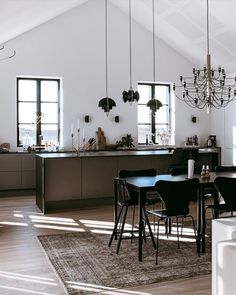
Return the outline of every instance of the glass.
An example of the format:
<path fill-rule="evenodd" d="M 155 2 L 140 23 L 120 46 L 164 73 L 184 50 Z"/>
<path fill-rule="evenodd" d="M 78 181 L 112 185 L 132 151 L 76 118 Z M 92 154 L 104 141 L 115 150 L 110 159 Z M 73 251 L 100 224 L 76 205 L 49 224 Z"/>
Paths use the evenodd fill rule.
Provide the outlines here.
<path fill-rule="evenodd" d="M 169 104 L 169 98 L 168 100 L 169 94 L 168 87 L 164 85 L 159 85 L 155 86 L 155 95 L 157 99 L 161 101 L 163 105 Z"/>
<path fill-rule="evenodd" d="M 138 105 L 138 123 L 142 123 L 142 124 L 146 123 L 150 124 L 151 122 L 151 116 L 150 109 L 145 105 Z"/>
<path fill-rule="evenodd" d="M 41 103 L 41 112 L 42 116 L 41 121 L 43 123 L 58 123 L 58 104 L 56 103 Z"/>
<path fill-rule="evenodd" d="M 169 107 L 164 105 L 159 109 L 158 109 L 155 115 L 156 121 L 155 119 L 156 123 L 162 124 L 160 123 L 166 123 L 168 122 L 169 114 Z"/>
<path fill-rule="evenodd" d="M 46 101 L 57 102 L 58 100 L 59 95 L 58 88 L 58 82 L 56 81 L 41 81 L 41 101 Z"/>
<path fill-rule="evenodd" d="M 20 102 L 18 105 L 18 122 L 21 123 L 32 123 L 32 124 L 36 122 L 36 103 L 26 102 Z"/>
<path fill-rule="evenodd" d="M 138 125 L 138 143 L 145 144 L 146 144 L 146 136 L 148 133 L 148 137 L 151 132 L 151 125 Z"/>
<path fill-rule="evenodd" d="M 46 146 L 58 146 L 58 125 L 56 124 L 52 124 L 48 125 L 42 124 L 41 126 L 42 144 L 44 144 Z"/>
<path fill-rule="evenodd" d="M 19 101 L 36 101 L 37 95 L 37 85 L 36 81 L 32 80 L 26 80 L 22 79 L 21 81 L 19 78 L 18 83 L 18 97 Z"/>
<path fill-rule="evenodd" d="M 27 146 L 35 145 L 36 143 L 36 125 L 34 124 L 20 124 L 19 127 L 19 142 L 20 146 L 29 147 Z"/>
<path fill-rule="evenodd" d="M 151 86 L 147 85 L 138 85 L 138 91 L 140 95 L 140 98 L 138 103 L 141 104 L 145 104 L 146 106 L 146 103 L 150 100 L 151 96 Z"/>

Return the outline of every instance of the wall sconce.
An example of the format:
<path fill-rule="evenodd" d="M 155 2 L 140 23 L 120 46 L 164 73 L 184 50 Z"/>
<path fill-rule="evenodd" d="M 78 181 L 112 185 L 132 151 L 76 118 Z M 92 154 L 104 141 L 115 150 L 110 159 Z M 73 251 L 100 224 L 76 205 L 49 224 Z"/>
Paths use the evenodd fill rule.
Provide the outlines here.
<path fill-rule="evenodd" d="M 192 122 L 195 123 L 197 122 L 197 117 L 196 116 L 192 116 Z"/>
<path fill-rule="evenodd" d="M 86 123 L 89 123 L 90 120 L 89 115 L 85 115 L 84 119 Z"/>
<path fill-rule="evenodd" d="M 119 123 L 119 116 L 115 116 L 115 122 L 118 123 Z"/>

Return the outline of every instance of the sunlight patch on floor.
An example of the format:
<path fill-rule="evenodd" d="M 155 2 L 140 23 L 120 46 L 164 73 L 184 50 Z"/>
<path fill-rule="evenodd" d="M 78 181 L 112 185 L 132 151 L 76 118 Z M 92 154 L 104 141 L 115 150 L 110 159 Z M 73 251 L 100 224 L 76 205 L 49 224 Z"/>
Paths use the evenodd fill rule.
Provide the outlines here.
<path fill-rule="evenodd" d="M 45 295 L 54 295 L 56 294 L 43 292 L 33 290 L 14 287 L 4 285 L 0 285 L 0 289 L 14 290 L 15 291 L 22 292 L 22 294 L 30 294 Z M 10 293 L 13 294 L 15 293 Z M 8 294 L 10 294 L 9 292 Z"/>
<path fill-rule="evenodd" d="M 151 295 L 150 293 L 144 292 L 135 291 L 122 289 L 115 288 L 103 286 L 92 284 L 83 283 L 70 281 L 66 281 L 66 284 L 68 284 L 68 287 L 73 289 L 80 290 L 88 291 L 93 292 L 103 292 L 103 294 L 108 294 L 113 295 L 117 294 L 122 295 L 128 294 L 133 295 Z"/>
<path fill-rule="evenodd" d="M 0 277 L 9 278 L 7 279 L 22 280 L 28 282 L 41 283 L 39 284 L 51 285 L 56 286 L 57 284 L 54 279 L 49 279 L 41 277 L 36 276 L 24 275 L 17 273 L 12 272 L 0 271 Z"/>
<path fill-rule="evenodd" d="M 34 224 L 34 227 L 39 228 L 55 229 L 57 230 L 70 231 L 81 232 L 85 232 L 85 230 L 81 228 L 72 227 L 56 226 L 41 224 Z"/>
<path fill-rule="evenodd" d="M 0 221 L 0 224 L 4 225 L 19 226 L 25 226 L 25 227 L 29 225 L 27 223 L 19 222 L 6 221 L 2 221 L 1 223 Z"/>

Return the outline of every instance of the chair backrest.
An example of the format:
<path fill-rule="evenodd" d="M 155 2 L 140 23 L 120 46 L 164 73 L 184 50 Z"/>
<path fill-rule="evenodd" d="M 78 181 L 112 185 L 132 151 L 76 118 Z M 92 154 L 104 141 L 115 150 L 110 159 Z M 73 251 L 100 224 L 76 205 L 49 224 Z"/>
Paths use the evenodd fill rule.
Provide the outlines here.
<path fill-rule="evenodd" d="M 118 180 L 117 178 L 117 202 L 121 205 L 128 204 L 132 205 L 133 203 L 134 205 L 137 204 L 138 200 L 137 198 L 132 198 L 132 196 L 130 196 L 130 194 L 126 184 L 126 180 L 124 179 L 119 178 Z"/>
<path fill-rule="evenodd" d="M 220 177 L 216 177 L 214 183 L 216 188 L 219 192 L 220 194 L 223 198 L 225 202 L 225 205 L 226 211 L 236 211 L 236 178 L 227 177 L 223 177 L 219 176 Z"/>
<path fill-rule="evenodd" d="M 156 176 L 157 172 L 156 170 L 151 168 L 152 169 L 135 170 L 120 170 L 118 174 L 118 175 L 120 178 L 124 178 L 138 176 Z"/>
<path fill-rule="evenodd" d="M 215 172 L 236 172 L 236 166 L 216 166 L 215 168 Z"/>
<path fill-rule="evenodd" d="M 164 202 L 168 215 L 187 215 L 189 212 L 189 204 L 192 199 L 197 199 L 198 190 L 199 184 L 199 180 L 195 178 L 189 179 L 178 181 L 174 181 L 160 180 L 156 182 L 155 187 L 160 196 Z"/>

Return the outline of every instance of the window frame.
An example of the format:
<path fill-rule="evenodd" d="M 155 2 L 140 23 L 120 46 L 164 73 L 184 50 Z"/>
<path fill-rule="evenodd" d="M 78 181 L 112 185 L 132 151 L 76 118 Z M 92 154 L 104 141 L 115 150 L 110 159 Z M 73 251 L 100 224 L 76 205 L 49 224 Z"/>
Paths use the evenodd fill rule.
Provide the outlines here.
<path fill-rule="evenodd" d="M 58 119 L 57 126 L 58 124 L 57 135 L 57 140 L 60 145 L 60 119 L 61 121 L 60 115 L 61 105 L 60 107 L 61 101 L 61 79 L 59 78 L 54 78 L 46 77 L 48 78 L 38 77 L 17 77 L 16 80 L 16 86 L 17 108 L 17 147 L 22 147 L 23 143 L 20 143 L 20 137 L 19 126 L 23 123 L 19 123 L 19 103 L 22 102 L 30 103 L 35 102 L 35 101 L 31 101 L 29 100 L 25 101 L 19 100 L 19 81 L 25 80 L 26 81 L 36 81 L 36 111 L 37 116 L 42 113 L 41 112 L 41 104 L 44 103 L 57 103 L 57 111 Z M 43 81 L 52 81 L 57 82 L 58 98 L 58 100 L 54 102 L 46 101 L 42 101 L 41 94 L 41 82 Z M 42 123 L 40 122 L 36 124 L 36 143 L 35 141 L 36 146 L 40 146 L 41 144 L 39 136 L 41 133 L 41 127 Z M 43 125 L 49 125 L 52 123 L 43 123 Z"/>
<path fill-rule="evenodd" d="M 150 97 L 156 98 L 155 97 L 155 87 L 158 86 L 163 86 L 167 87 L 168 91 L 167 90 L 168 96 L 168 103 L 164 105 L 168 106 L 168 120 L 167 124 L 163 122 L 164 123 L 156 123 L 155 115 L 153 111 L 151 111 L 151 118 L 150 123 L 145 123 L 137 122 L 137 126 L 142 125 L 150 126 L 151 134 L 152 134 L 151 139 L 153 143 L 154 144 L 158 144 L 156 136 L 156 126 L 160 125 L 164 125 L 168 126 L 168 130 L 172 130 L 172 121 L 171 112 L 172 104 L 171 100 L 172 96 L 171 91 L 171 83 L 163 82 L 138 82 L 138 87 L 142 85 L 142 86 L 146 86 L 150 87 L 151 91 L 151 93 Z M 138 136 L 138 145 L 144 145 L 147 143 L 143 142 L 139 142 L 139 133 Z M 138 102 L 137 111 L 138 111 L 139 104 L 143 106 L 147 104 L 141 103 Z"/>

